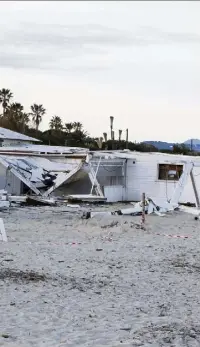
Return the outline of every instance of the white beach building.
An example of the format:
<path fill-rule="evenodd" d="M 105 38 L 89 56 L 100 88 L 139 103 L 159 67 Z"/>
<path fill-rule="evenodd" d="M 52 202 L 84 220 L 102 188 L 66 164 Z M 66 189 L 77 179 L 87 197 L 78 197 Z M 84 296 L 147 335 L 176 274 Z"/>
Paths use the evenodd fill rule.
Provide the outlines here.
<path fill-rule="evenodd" d="M 47 174 L 53 175 L 56 172 L 58 179 L 56 179 L 56 189 L 52 189 L 52 194 L 66 196 L 70 194 L 90 194 L 93 183 L 95 181 L 93 193 L 101 190 L 108 202 L 135 201 L 140 201 L 143 193 L 148 197 L 153 199 L 158 198 L 165 201 L 170 199 L 176 187 L 187 162 L 193 162 L 200 165 L 200 157 L 178 155 L 153 152 L 154 153 L 146 153 L 126 151 L 92 151 L 82 148 L 55 146 L 47 146 L 38 144 L 39 140 L 0 127 L 0 189 L 5 189 L 11 194 L 17 195 L 24 194 L 32 187 L 33 192 L 37 194 L 37 188 L 43 185 L 44 181 L 43 176 Z M 183 190 L 180 201 L 182 203 L 196 203 L 192 182 L 189 178 Z M 197 189 L 200 193 L 200 167 L 195 166 L 193 172 Z"/>
<path fill-rule="evenodd" d="M 19 146 L 28 144 L 32 144 L 41 142 L 39 140 L 25 135 L 5 128 L 0 127 L 0 147 L 15 146 Z"/>
<path fill-rule="evenodd" d="M 108 152 L 93 152 L 92 155 L 91 162 L 94 170 L 99 166 L 97 174 L 97 179 L 102 188 L 104 194 L 108 202 L 127 201 L 140 201 L 142 197 L 142 193 L 151 198 L 157 198 L 162 199 L 165 201 L 171 198 L 187 162 L 193 162 L 200 165 L 200 157 L 196 156 L 189 156 L 169 154 L 159 153 L 155 152 L 151 153 L 131 152 Z M 189 177 L 186 184 L 183 188 L 183 192 L 181 196 L 180 203 L 196 203 L 193 187 Z M 193 172 L 198 192 L 200 193 L 200 167 L 194 167 Z"/>

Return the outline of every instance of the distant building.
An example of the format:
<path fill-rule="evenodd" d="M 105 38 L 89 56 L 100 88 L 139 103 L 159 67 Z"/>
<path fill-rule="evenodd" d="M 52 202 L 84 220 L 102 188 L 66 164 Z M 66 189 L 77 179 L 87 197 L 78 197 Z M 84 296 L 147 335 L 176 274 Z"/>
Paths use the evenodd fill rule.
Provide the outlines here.
<path fill-rule="evenodd" d="M 19 146 L 28 144 L 32 144 L 41 142 L 40 140 L 27 136 L 23 134 L 18 133 L 5 128 L 0 127 L 0 147 L 13 146 Z"/>

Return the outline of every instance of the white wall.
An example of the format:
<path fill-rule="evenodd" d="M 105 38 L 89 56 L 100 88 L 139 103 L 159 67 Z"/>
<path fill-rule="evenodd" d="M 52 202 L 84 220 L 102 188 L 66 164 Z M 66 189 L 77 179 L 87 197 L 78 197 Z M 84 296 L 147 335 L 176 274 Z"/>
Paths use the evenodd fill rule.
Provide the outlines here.
<path fill-rule="evenodd" d="M 4 189 L 8 191 L 8 193 L 16 195 L 20 195 L 21 191 L 21 181 L 11 173 L 8 171 L 6 169 L 3 165 L 0 164 L 0 189 Z"/>
<path fill-rule="evenodd" d="M 171 163 L 182 164 L 181 160 L 185 160 L 198 161 L 200 164 L 200 158 L 196 157 L 191 157 L 162 154 L 140 153 L 135 153 L 136 162 L 129 158 L 127 162 L 126 185 L 125 200 L 130 201 L 140 201 L 144 191 L 146 195 L 152 198 L 157 198 L 165 200 L 170 199 L 176 186 L 177 181 L 172 181 L 158 180 L 158 164 L 166 163 L 164 161 L 170 161 Z M 190 177 L 183 191 L 180 201 L 182 203 L 186 203 L 188 202 L 195 203 L 195 198 L 191 182 Z M 195 176 L 195 179 L 199 193 L 200 193 L 200 168 L 194 168 L 193 172 Z"/>
<path fill-rule="evenodd" d="M 124 200 L 123 197 L 124 187 L 119 185 L 115 186 L 115 185 L 111 186 L 104 186 L 104 195 L 107 199 L 107 202 L 119 202 Z"/>

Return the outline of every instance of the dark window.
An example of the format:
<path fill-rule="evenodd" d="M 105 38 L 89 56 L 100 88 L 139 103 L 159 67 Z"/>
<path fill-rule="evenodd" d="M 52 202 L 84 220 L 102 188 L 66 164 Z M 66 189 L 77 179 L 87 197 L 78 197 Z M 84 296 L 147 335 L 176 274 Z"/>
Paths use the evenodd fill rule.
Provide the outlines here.
<path fill-rule="evenodd" d="M 163 164 L 159 164 L 159 168 L 158 177 L 159 180 L 170 180 L 175 181 L 179 180 L 180 177 L 183 171 L 183 165 L 177 165 Z"/>

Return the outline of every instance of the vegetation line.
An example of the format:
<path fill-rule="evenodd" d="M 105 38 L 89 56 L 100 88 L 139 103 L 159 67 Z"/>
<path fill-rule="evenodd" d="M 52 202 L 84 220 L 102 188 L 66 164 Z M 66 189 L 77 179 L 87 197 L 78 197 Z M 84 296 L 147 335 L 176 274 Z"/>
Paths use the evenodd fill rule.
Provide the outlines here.
<path fill-rule="evenodd" d="M 83 124 L 78 121 L 65 123 L 63 121 L 59 116 L 53 115 L 49 123 L 49 129 L 42 132 L 39 128 L 46 114 L 46 110 L 42 104 L 34 104 L 30 106 L 30 112 L 25 112 L 24 107 L 20 102 L 13 102 L 13 93 L 8 89 L 2 88 L 0 91 L 0 105 L 2 109 L 2 113 L 0 113 L 0 127 L 6 128 L 15 131 L 19 132 L 31 137 L 34 137 L 42 141 L 43 144 L 59 146 L 83 147 L 98 151 L 100 142 L 98 138 L 89 136 L 88 132 L 83 128 Z M 143 152 L 158 152 L 158 149 L 153 145 L 145 143 L 137 143 L 129 141 L 128 144 L 128 149 Z M 114 140 L 112 145 L 112 141 L 108 139 L 107 141 L 102 143 L 102 149 L 126 149 L 126 140 Z M 200 154 L 192 151 L 184 145 L 175 145 L 171 151 L 167 150 L 163 150 L 159 152 L 179 154 L 198 155 Z"/>

